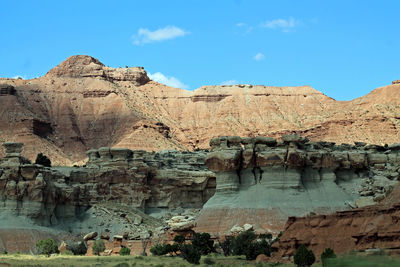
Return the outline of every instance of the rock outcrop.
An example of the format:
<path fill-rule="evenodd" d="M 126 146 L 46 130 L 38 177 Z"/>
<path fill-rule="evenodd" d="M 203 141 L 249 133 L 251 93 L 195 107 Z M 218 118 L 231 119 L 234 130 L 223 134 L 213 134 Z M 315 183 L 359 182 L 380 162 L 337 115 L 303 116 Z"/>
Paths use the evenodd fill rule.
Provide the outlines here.
<path fill-rule="evenodd" d="M 342 211 L 327 215 L 322 215 L 303 217 L 290 217 L 285 226 L 283 233 L 278 242 L 274 244 L 276 252 L 274 259 L 280 261 L 284 258 L 291 260 L 298 247 L 303 244 L 313 251 L 315 255 L 320 255 L 327 248 L 331 248 L 338 254 L 344 254 L 353 251 L 365 251 L 369 249 L 385 249 L 389 251 L 398 251 L 400 244 L 400 227 L 398 220 L 400 213 L 400 203 L 389 207 L 377 205 L 346 211 Z"/>
<path fill-rule="evenodd" d="M 315 141 L 324 140 L 338 143 L 360 141 L 368 143 L 391 144 L 399 141 L 399 130 L 400 84 L 396 83 L 376 89 L 367 95 L 350 101 L 337 101 L 308 86 L 290 87 L 278 87 L 257 85 L 204 86 L 192 91 L 173 88 L 150 80 L 142 68 L 112 68 L 104 66 L 100 61 L 92 57 L 80 55 L 70 57 L 41 77 L 29 80 L 0 78 L 0 142 L 11 141 L 25 143 L 23 156 L 33 161 L 40 151 L 49 156 L 53 163 L 72 166 L 76 162 L 83 163 L 86 159 L 85 152 L 91 148 L 108 147 L 128 148 L 134 150 L 158 151 L 165 149 L 190 150 L 207 149 L 211 138 L 223 135 L 235 135 L 252 137 L 263 135 L 279 138 L 286 134 L 296 133 Z M 0 156 L 4 156 L 4 151 L 0 148 Z"/>
<path fill-rule="evenodd" d="M 75 78 L 88 78 L 86 77 L 104 79 L 111 82 L 120 81 L 127 81 L 131 82 L 135 85 L 139 86 L 144 84 L 150 81 L 145 70 L 141 67 L 112 68 L 104 66 L 100 61 L 92 57 L 83 55 L 79 55 L 75 56 L 70 57 L 59 65 L 48 72 L 46 76 L 58 78 L 62 77 Z"/>
<path fill-rule="evenodd" d="M 212 150 L 207 156 L 205 162 L 208 168 L 216 174 L 216 193 L 204 206 L 197 221 L 196 231 L 208 231 L 215 235 L 226 235 L 234 225 L 241 226 L 248 222 L 258 231 L 263 232 L 267 231 L 278 232 L 283 229 L 284 224 L 289 216 L 304 216 L 311 213 L 328 214 L 338 210 L 344 210 L 373 204 L 384 199 L 398 182 L 400 157 L 398 144 L 389 146 L 367 145 L 363 143 L 335 145 L 329 142 L 314 142 L 296 135 L 285 135 L 279 142 L 272 138 L 264 137 L 246 138 L 234 137 L 221 137 L 212 139 L 210 143 Z"/>
<path fill-rule="evenodd" d="M 177 208 L 200 208 L 215 192 L 215 175 L 206 169 L 204 163 L 206 152 L 202 151 L 192 152 L 163 151 L 156 153 L 149 153 L 145 151 L 133 151 L 126 149 L 101 147 L 97 150 L 92 149 L 87 152 L 89 157 L 86 167 L 44 167 L 40 165 L 28 163 L 21 155 L 22 143 L 3 143 L 6 150 L 6 157 L 0 161 L 0 193 L 2 205 L 1 212 L 0 228 L 8 227 L 14 219 L 22 224 L 30 222 L 35 225 L 54 227 L 61 225 L 65 228 L 76 219 L 82 217 L 86 210 L 94 205 L 104 203 L 117 205 L 122 204 L 148 213 L 168 211 Z M 143 219 L 124 213 L 124 220 L 137 225 L 141 224 Z M 18 217 L 29 219 L 25 221 Z"/>

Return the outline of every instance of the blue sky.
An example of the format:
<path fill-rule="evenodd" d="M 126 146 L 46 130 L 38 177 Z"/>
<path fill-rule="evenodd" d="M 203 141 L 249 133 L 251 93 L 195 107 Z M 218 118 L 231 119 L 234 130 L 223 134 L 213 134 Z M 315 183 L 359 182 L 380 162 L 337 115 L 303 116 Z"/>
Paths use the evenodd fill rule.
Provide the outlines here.
<path fill-rule="evenodd" d="M 30 78 L 44 75 L 47 71 L 71 55 L 86 54 L 97 58 L 106 65 L 114 67 L 125 66 L 143 66 L 154 79 L 192 90 L 204 85 L 231 83 L 260 84 L 276 86 L 288 86 L 309 85 L 338 100 L 349 100 L 366 94 L 376 87 L 390 84 L 392 80 L 400 79 L 400 1 L 357 1 L 353 0 L 339 1 L 284 0 L 276 1 L 239 0 L 163 1 L 17 1 L 1 0 L 0 8 L 0 77 L 12 77 L 19 76 Z"/>

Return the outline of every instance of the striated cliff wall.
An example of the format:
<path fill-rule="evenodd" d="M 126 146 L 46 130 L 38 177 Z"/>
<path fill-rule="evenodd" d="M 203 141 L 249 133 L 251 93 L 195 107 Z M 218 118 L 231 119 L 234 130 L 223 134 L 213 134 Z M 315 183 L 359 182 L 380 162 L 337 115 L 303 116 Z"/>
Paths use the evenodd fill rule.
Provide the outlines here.
<path fill-rule="evenodd" d="M 29 227 L 29 223 L 23 224 L 24 220 L 19 218 L 27 218 L 35 224 L 45 226 L 56 226 L 69 220 L 73 221 L 80 218 L 85 211 L 93 205 L 104 202 L 113 205 L 122 204 L 145 211 L 151 212 L 155 210 L 168 210 L 176 208 L 200 208 L 215 192 L 215 175 L 204 166 L 206 151 L 190 152 L 164 151 L 156 153 L 149 153 L 145 151 L 132 151 L 128 149 L 111 148 L 103 147 L 97 150 L 92 149 L 87 152 L 89 159 L 85 167 L 53 167 L 49 168 L 29 163 L 21 155 L 23 143 L 3 143 L 7 154 L 0 162 L 0 198 L 2 202 L 0 228 L 14 226 Z M 14 217 L 17 224 L 10 224 Z"/>
<path fill-rule="evenodd" d="M 229 234 L 230 229 L 236 225 L 241 226 L 247 223 L 252 224 L 255 229 L 262 232 L 268 231 L 277 232 L 283 229 L 284 224 L 289 216 L 303 216 L 311 213 L 326 214 L 339 210 L 343 210 L 370 205 L 382 200 L 397 182 L 399 176 L 400 146 L 395 144 L 390 146 L 367 145 L 362 143 L 336 145 L 329 142 L 313 142 L 296 135 L 285 135 L 279 143 L 274 138 L 260 137 L 253 138 L 227 137 L 213 138 L 210 143 L 212 149 L 206 158 L 206 166 L 216 174 L 216 193 L 204 206 L 197 220 L 197 231 L 203 231 L 207 230 L 215 235 Z"/>

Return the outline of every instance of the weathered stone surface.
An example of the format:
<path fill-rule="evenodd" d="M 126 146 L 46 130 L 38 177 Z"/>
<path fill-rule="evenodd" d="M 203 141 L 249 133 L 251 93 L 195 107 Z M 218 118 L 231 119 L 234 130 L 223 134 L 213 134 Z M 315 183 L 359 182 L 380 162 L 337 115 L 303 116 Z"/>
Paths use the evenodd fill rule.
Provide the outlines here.
<path fill-rule="evenodd" d="M 122 204 L 148 212 L 162 212 L 179 207 L 184 208 L 200 208 L 214 194 L 216 186 L 214 174 L 204 166 L 206 155 L 205 151 L 190 152 L 162 151 L 155 153 L 150 153 L 142 150 L 138 151 L 132 151 L 128 149 L 103 147 L 88 151 L 89 161 L 86 167 L 59 167 L 45 168 L 39 165 L 23 163 L 19 161 L 10 163 L 7 158 L 1 161 L 0 172 L 0 194 L 2 201 L 2 206 L 1 210 L 10 213 L 9 218 L 25 216 L 35 224 L 50 227 L 56 227 L 68 222 L 76 220 L 89 208 L 99 203 Z M 137 228 L 144 228 L 142 215 L 131 213 L 118 220 L 121 220 Z M 21 150 L 21 145 L 7 145 L 9 151 L 15 152 Z M 3 226 L 8 226 L 5 220 Z"/>
<path fill-rule="evenodd" d="M 398 220 L 400 213 L 399 197 L 400 187 L 397 185 L 397 191 L 393 193 L 381 204 L 356 209 L 347 211 L 339 211 L 335 213 L 327 215 L 319 215 L 303 217 L 290 217 L 287 221 L 283 233 L 278 242 L 273 245 L 277 251 L 274 255 L 273 260 L 282 260 L 282 258 L 291 258 L 300 244 L 303 244 L 313 251 L 315 255 L 319 255 L 328 247 L 334 250 L 336 254 L 341 254 L 348 253 L 352 251 L 366 251 L 376 248 L 391 250 L 392 249 L 398 249 L 400 242 L 400 227 Z"/>
<path fill-rule="evenodd" d="M 85 241 L 92 240 L 96 238 L 98 234 L 97 232 L 91 232 L 87 234 L 83 237 L 84 242 Z"/>
<path fill-rule="evenodd" d="M 343 210 L 371 205 L 383 200 L 396 184 L 399 175 L 397 162 L 398 152 L 390 150 L 389 146 L 369 145 L 359 144 L 354 146 L 349 144 L 336 145 L 329 142 L 312 142 L 297 135 L 285 135 L 281 143 L 275 143 L 266 138 L 259 137 L 251 138 L 241 138 L 241 145 L 229 146 L 229 137 L 222 137 L 212 140 L 212 150 L 207 157 L 205 164 L 215 173 L 217 186 L 216 193 L 204 206 L 197 220 L 196 232 L 209 232 L 216 236 L 227 234 L 233 226 L 251 223 L 257 232 L 280 231 L 288 216 L 304 216 L 310 213 L 321 213 L 326 214 L 339 210 Z"/>

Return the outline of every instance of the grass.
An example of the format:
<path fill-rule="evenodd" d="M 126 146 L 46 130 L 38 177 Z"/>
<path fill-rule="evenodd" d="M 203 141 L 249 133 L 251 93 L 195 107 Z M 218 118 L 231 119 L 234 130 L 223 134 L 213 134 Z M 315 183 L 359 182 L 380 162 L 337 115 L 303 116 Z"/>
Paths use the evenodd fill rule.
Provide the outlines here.
<path fill-rule="evenodd" d="M 52 266 L 57 267 L 139 267 L 143 266 L 160 267 L 166 267 L 209 266 L 213 266 L 217 267 L 224 266 L 230 266 L 234 267 L 245 266 L 250 266 L 265 267 L 270 266 L 293 267 L 293 264 L 272 265 L 267 263 L 263 264 L 257 264 L 253 262 L 246 261 L 244 257 L 240 256 L 235 256 L 225 257 L 218 255 L 210 255 L 201 257 L 200 265 L 191 265 L 180 257 L 158 256 L 149 256 L 145 257 L 139 256 L 94 256 L 90 257 L 84 256 L 66 256 L 60 255 L 48 257 L 32 255 L 15 254 L 13 255 L 0 255 L 0 267 L 6 266 L 27 267 L 35 267 L 44 266 L 48 267 Z M 204 258 L 211 258 L 216 263 L 212 265 L 204 264 Z"/>
<path fill-rule="evenodd" d="M 149 256 L 145 257 L 139 256 L 95 256 L 91 257 L 81 256 L 63 256 L 61 255 L 48 257 L 42 256 L 18 254 L 11 255 L 0 255 L 0 267 L 6 266 L 27 267 L 37 267 L 44 266 L 48 267 L 52 266 L 57 267 L 137 267 L 145 266 L 154 267 L 176 267 L 199 266 L 203 267 L 207 266 L 220 267 L 225 266 L 236 267 L 243 266 L 270 267 L 274 266 L 285 267 L 294 267 L 294 264 L 276 264 L 270 263 L 258 264 L 254 262 L 246 261 L 244 257 L 236 256 L 224 257 L 220 255 L 210 255 L 202 257 L 200 265 L 192 265 L 181 258 L 177 257 L 159 256 Z M 327 267 L 389 267 L 400 266 L 400 258 L 387 256 L 361 256 L 347 255 L 329 261 Z M 215 263 L 212 265 L 205 265 L 204 260 L 209 257 Z M 322 267 L 321 263 L 317 263 L 312 267 Z"/>

